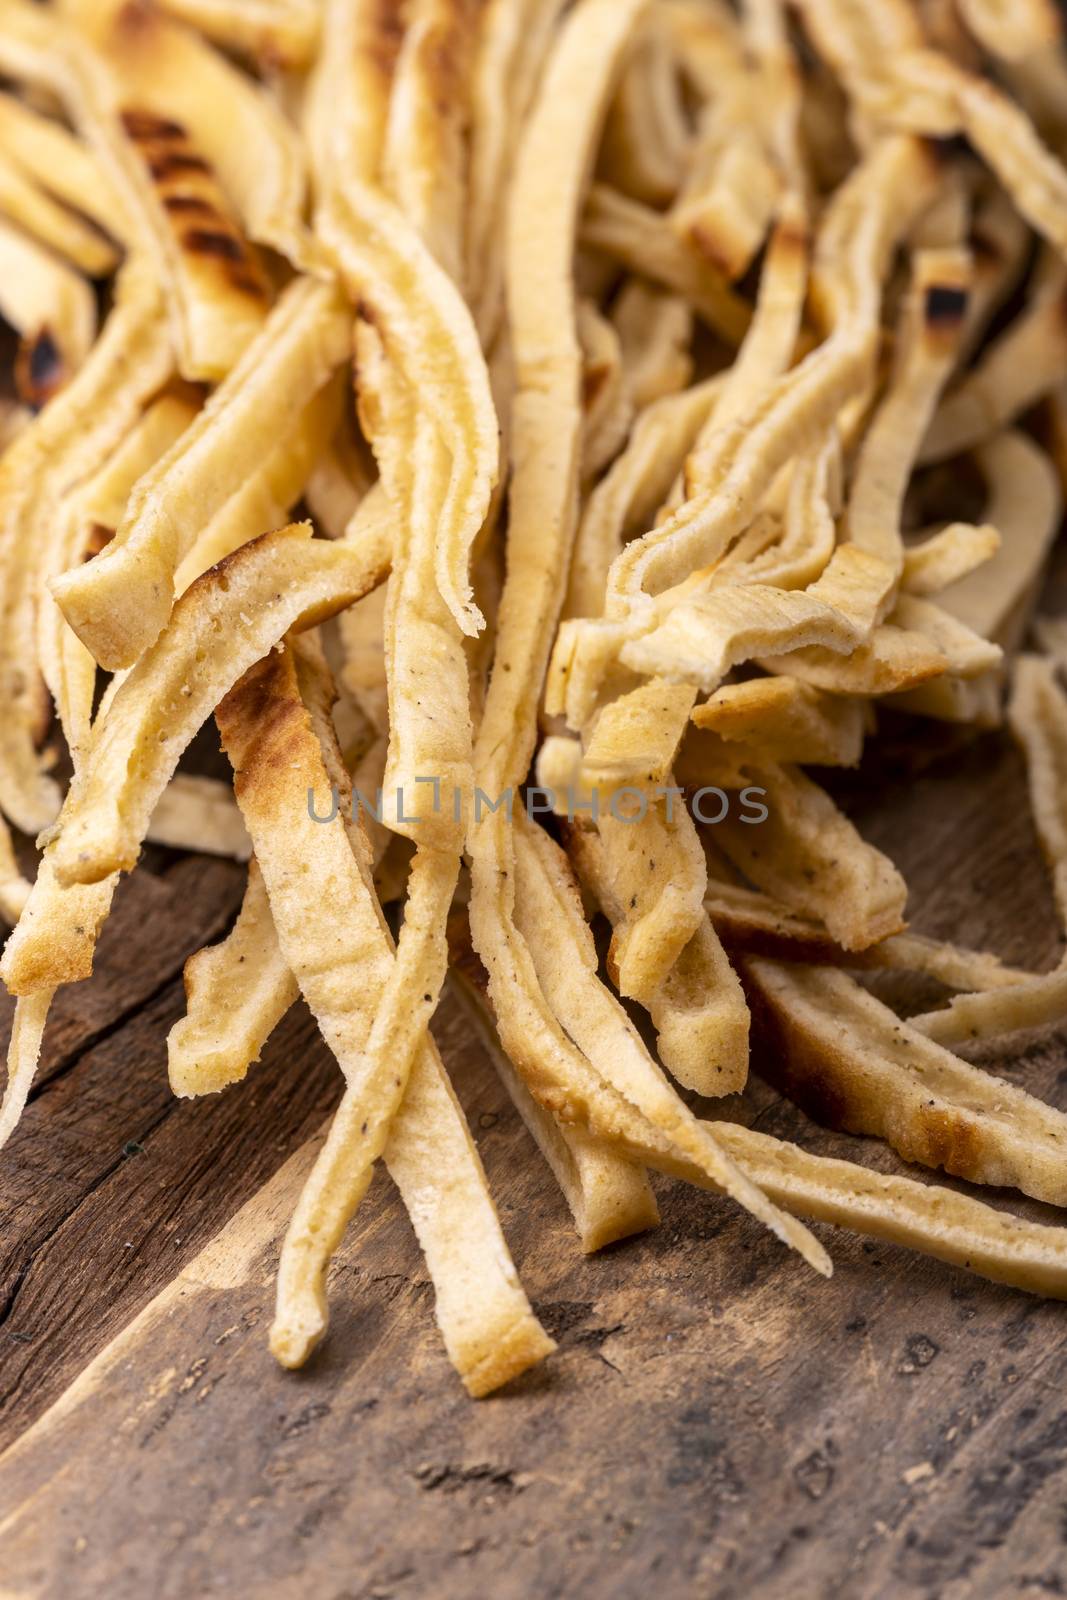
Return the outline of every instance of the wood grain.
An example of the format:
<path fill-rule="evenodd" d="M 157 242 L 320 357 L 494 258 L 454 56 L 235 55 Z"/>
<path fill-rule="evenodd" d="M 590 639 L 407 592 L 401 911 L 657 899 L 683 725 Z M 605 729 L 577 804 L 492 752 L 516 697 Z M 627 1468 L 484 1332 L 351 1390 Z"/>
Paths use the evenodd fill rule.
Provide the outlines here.
<path fill-rule="evenodd" d="M 176 966 L 136 998 L 118 938 L 112 1026 L 85 989 L 46 1060 L 47 1083 L 0 1166 L 5 1313 L 0 1321 L 0 1427 L 11 1446 L 0 1460 L 0 1595 L 25 1596 L 323 1596 L 325 1600 L 594 1597 L 846 1596 L 973 1597 L 1067 1592 L 1067 1435 L 1065 1311 L 883 1245 L 832 1235 L 835 1277 L 823 1285 L 727 1201 L 661 1182 L 662 1227 L 590 1260 L 578 1254 L 564 1206 L 453 996 L 434 1026 L 478 1138 L 525 1284 L 561 1349 L 548 1365 L 489 1402 L 469 1403 L 447 1365 L 433 1325 L 429 1286 L 404 1213 L 384 1176 L 376 1180 L 334 1272 L 331 1338 L 303 1374 L 278 1371 L 264 1346 L 278 1233 L 309 1148 L 256 1190 L 321 1120 L 335 1078 L 303 1014 L 294 1013 L 247 1084 L 205 1105 L 175 1106 L 166 1097 L 163 1036 L 180 1003 Z M 894 856 L 913 886 L 913 926 L 1041 967 L 1058 957 L 1060 945 L 1014 753 L 1000 735 L 948 750 L 931 731 L 923 750 L 864 771 L 841 791 L 867 834 Z M 877 1144 L 825 1133 L 755 1080 L 731 1112 L 822 1153 L 850 1154 L 885 1170 L 906 1170 Z M 1064 1039 L 1047 1036 L 989 1064 L 1060 1106 L 1067 1105 Z M 201 863 L 183 880 L 170 950 L 181 946 L 177 924 L 230 916 L 237 892 L 227 873 Z M 199 1249 L 243 1201 L 251 1203 L 204 1254 Z M 1032 1217 L 1051 1211 L 994 1194 Z"/>

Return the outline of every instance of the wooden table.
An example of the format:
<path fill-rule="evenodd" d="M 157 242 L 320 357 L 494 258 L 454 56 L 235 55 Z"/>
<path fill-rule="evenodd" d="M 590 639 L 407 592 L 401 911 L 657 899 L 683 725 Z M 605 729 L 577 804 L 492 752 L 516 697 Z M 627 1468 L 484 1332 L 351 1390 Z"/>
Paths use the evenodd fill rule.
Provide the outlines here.
<path fill-rule="evenodd" d="M 1067 1311 L 887 1246 L 832 1234 L 835 1277 L 825 1285 L 728 1202 L 663 1182 L 660 1229 L 588 1260 L 578 1253 L 562 1200 L 452 995 L 434 1025 L 477 1136 L 523 1280 L 560 1349 L 546 1365 L 491 1401 L 468 1402 L 445 1360 L 433 1324 L 429 1285 L 405 1215 L 385 1176 L 377 1178 L 334 1273 L 331 1337 L 304 1373 L 282 1373 L 265 1350 L 277 1234 L 338 1080 L 305 1012 L 291 1014 L 246 1084 L 204 1104 L 174 1103 L 166 1089 L 164 1037 L 181 1008 L 181 960 L 222 931 L 238 903 L 243 874 L 229 863 L 157 856 L 123 888 L 93 982 L 59 997 L 36 1096 L 0 1163 L 0 1461 L 0 1596 L 191 1600 L 216 1594 L 378 1600 L 863 1596 L 968 1597 L 1067 1593 Z M 1059 957 L 1055 923 L 1014 753 L 998 734 L 955 750 L 945 730 L 941 758 L 919 770 L 883 764 L 845 786 L 848 806 L 910 877 L 914 926 L 1038 966 Z M 756 1081 L 729 1112 L 812 1148 L 903 1170 L 877 1143 L 823 1133 Z M 1050 1036 L 988 1063 L 1062 1107 L 1067 1104 L 1064 1038 Z M 1033 1217 L 1047 1210 L 993 1193 Z"/>

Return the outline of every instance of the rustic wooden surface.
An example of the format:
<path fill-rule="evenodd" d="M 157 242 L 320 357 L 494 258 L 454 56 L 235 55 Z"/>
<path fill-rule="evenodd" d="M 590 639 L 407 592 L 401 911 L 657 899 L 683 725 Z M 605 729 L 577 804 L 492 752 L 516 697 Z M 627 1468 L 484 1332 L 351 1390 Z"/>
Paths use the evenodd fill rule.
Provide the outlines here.
<path fill-rule="evenodd" d="M 331 1336 L 305 1373 L 280 1372 L 265 1349 L 275 1239 L 316 1130 L 338 1089 L 306 1013 L 294 1011 L 245 1085 L 201 1105 L 175 1104 L 165 1089 L 165 1032 L 180 1010 L 180 960 L 233 916 L 242 880 L 234 866 L 161 856 L 126 885 L 93 981 L 60 997 L 39 1087 L 0 1165 L 0 1446 L 0 1597 L 320 1596 L 325 1600 L 593 1597 L 901 1596 L 946 1600 L 1067 1591 L 1067 1311 L 886 1246 L 834 1234 L 835 1278 L 824 1285 L 728 1202 L 662 1182 L 662 1227 L 590 1260 L 578 1254 L 560 1196 L 452 997 L 434 1026 L 476 1132 L 524 1282 L 561 1349 L 547 1365 L 488 1402 L 468 1402 L 439 1348 L 426 1275 L 402 1209 L 385 1176 L 377 1178 L 334 1274 Z M 1045 966 L 1059 954 L 1054 917 L 1024 800 L 1018 759 L 995 734 L 970 747 L 929 744 L 927 761 L 896 766 L 891 735 L 882 765 L 845 785 L 845 802 L 909 875 L 916 928 L 995 949 L 1010 961 Z M 756 1081 L 730 1112 L 811 1147 L 902 1170 L 877 1144 L 823 1133 Z M 1062 1037 L 1043 1037 L 990 1064 L 1067 1108 L 1067 1055 Z"/>

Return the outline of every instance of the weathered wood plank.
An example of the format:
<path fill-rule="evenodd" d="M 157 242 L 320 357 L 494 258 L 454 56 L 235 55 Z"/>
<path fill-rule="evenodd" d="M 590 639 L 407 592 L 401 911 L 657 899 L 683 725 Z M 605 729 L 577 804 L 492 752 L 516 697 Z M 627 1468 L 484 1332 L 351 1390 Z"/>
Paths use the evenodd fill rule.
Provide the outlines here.
<path fill-rule="evenodd" d="M 875 1593 L 850 1587 L 877 1541 L 892 1545 L 894 1593 L 928 1593 L 907 1576 L 908 1531 L 922 1523 L 931 1489 L 958 1466 L 965 1496 L 988 1465 L 990 1441 L 1025 1435 L 1022 1351 L 1051 1328 L 1050 1309 L 888 1249 L 835 1240 L 838 1275 L 828 1288 L 816 1284 L 721 1202 L 678 1189 L 666 1195 L 664 1229 L 589 1263 L 576 1256 L 562 1213 L 535 1232 L 521 1262 L 540 1311 L 563 1339 L 560 1357 L 505 1398 L 475 1407 L 465 1401 L 439 1353 L 415 1245 L 382 1183 L 335 1275 L 336 1321 L 330 1346 L 296 1379 L 273 1368 L 263 1344 L 273 1250 L 249 1263 L 219 1250 L 196 1263 L 77 1393 L 0 1465 L 0 1502 L 17 1495 L 25 1507 L 3 1529 L 8 1578 L 18 1592 L 208 1593 L 215 1584 L 251 1594 L 295 1595 L 315 1577 L 341 1594 L 636 1594 L 652 1579 L 664 1593 Z M 515 1159 L 512 1119 L 489 1081 L 472 1096 L 477 1117 L 500 1117 L 484 1144 L 497 1182 Z M 278 1185 L 271 1216 L 281 1226 L 294 1184 Z M 899 1448 L 871 1453 L 892 1418 Z M 927 1551 L 924 1571 L 942 1570 Z"/>
<path fill-rule="evenodd" d="M 154 1288 L 167 1282 L 319 1123 L 339 1092 L 339 1078 L 306 1010 L 300 1006 L 283 1022 L 250 1081 L 227 1094 L 198 1102 L 174 1102 L 166 1083 L 165 1035 L 182 1010 L 180 985 L 172 984 L 157 999 L 94 1049 L 32 1105 L 12 1142 L 9 1167 L 0 1166 L 0 1203 L 19 1219 L 19 1236 L 0 1256 L 0 1439 L 12 1440 L 66 1385 L 92 1355 L 139 1310 Z"/>
<path fill-rule="evenodd" d="M 36 1093 L 51 1079 L 63 1073 L 86 1047 L 144 1003 L 179 972 L 188 954 L 220 936 L 236 911 L 243 890 L 244 872 L 233 863 L 205 857 L 183 859 L 162 877 L 143 869 L 120 882 L 111 916 L 103 928 L 91 981 L 60 989 L 52 1005 Z M 14 1003 L 0 986 L 0 1050 L 6 1051 Z"/>

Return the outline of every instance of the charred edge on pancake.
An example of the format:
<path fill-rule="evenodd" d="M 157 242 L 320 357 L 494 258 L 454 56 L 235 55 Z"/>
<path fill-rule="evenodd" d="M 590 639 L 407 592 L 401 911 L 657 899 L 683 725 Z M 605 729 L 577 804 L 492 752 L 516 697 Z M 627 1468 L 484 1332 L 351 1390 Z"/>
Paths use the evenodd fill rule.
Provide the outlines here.
<path fill-rule="evenodd" d="M 966 313 L 968 304 L 968 292 L 962 287 L 934 284 L 926 288 L 923 314 L 925 325 L 940 329 L 954 328 L 961 323 Z"/>
<path fill-rule="evenodd" d="M 209 162 L 201 156 L 186 151 L 173 151 L 150 157 L 148 161 L 149 170 L 155 182 L 162 182 L 179 174 L 193 172 L 200 174 L 213 175 Z"/>
<path fill-rule="evenodd" d="M 185 140 L 187 136 L 186 128 L 179 122 L 158 116 L 151 112 L 134 108 L 123 110 L 120 115 L 123 128 L 132 140 L 138 143 L 149 140 L 157 140 L 168 142 Z"/>
<path fill-rule="evenodd" d="M 231 233 L 217 229 L 193 227 L 187 230 L 181 235 L 183 245 L 192 253 L 211 257 L 232 262 L 243 262 L 246 254 L 241 241 Z"/>
<path fill-rule="evenodd" d="M 28 375 L 33 384 L 41 386 L 57 380 L 61 372 L 62 362 L 59 349 L 48 327 L 44 325 L 35 337 L 29 350 L 28 361 Z"/>
<path fill-rule="evenodd" d="M 857 1110 L 853 1104 L 847 1081 L 835 1072 L 833 1060 L 808 1044 L 800 1027 L 786 1024 L 779 1010 L 780 1001 L 766 993 L 742 956 L 736 964 L 752 1019 L 753 1067 L 764 1077 L 822 1126 L 857 1133 Z"/>
<path fill-rule="evenodd" d="M 839 1058 L 823 1041 L 810 1037 L 805 1021 L 786 1017 L 787 999 L 765 992 L 742 958 L 738 963 L 745 993 L 751 1009 L 756 1050 L 753 1060 L 756 1070 L 821 1125 L 850 1133 L 883 1137 L 903 1158 L 968 1179 L 982 1181 L 986 1165 L 982 1136 L 970 1117 L 952 1105 L 929 1103 L 919 1106 L 914 1115 L 898 1121 L 890 1136 L 864 1108 L 864 1089 L 852 1083 L 845 1059 L 847 1048 Z"/>
<path fill-rule="evenodd" d="M 39 409 L 61 386 L 65 377 L 65 368 L 61 352 L 49 328 L 46 324 L 33 336 L 20 344 L 15 363 L 15 385 L 20 397 L 35 409 Z"/>
<path fill-rule="evenodd" d="M 271 773 L 292 771 L 294 758 L 299 754 L 300 736 L 308 731 L 309 717 L 299 693 L 291 654 L 272 651 L 266 657 L 252 666 L 220 703 L 216 716 L 222 740 L 234 767 L 236 793 L 264 796 Z"/>
<path fill-rule="evenodd" d="M 198 216 L 215 220 L 218 215 L 217 208 L 209 201 L 201 196 L 186 194 L 167 194 L 162 196 L 162 203 L 166 210 L 172 213 Z"/>
<path fill-rule="evenodd" d="M 174 124 L 186 148 L 158 148 L 154 127 L 148 125 L 142 151 L 165 211 L 175 219 L 188 218 L 192 225 L 179 235 L 182 246 L 192 256 L 215 261 L 223 269 L 232 290 L 264 303 L 269 297 L 268 288 L 246 243 L 212 197 L 218 181 L 211 163 L 190 149 L 184 132 Z M 190 179 L 190 174 L 203 183 L 192 183 L 191 187 L 207 187 L 208 193 L 164 192 L 168 186 Z"/>

